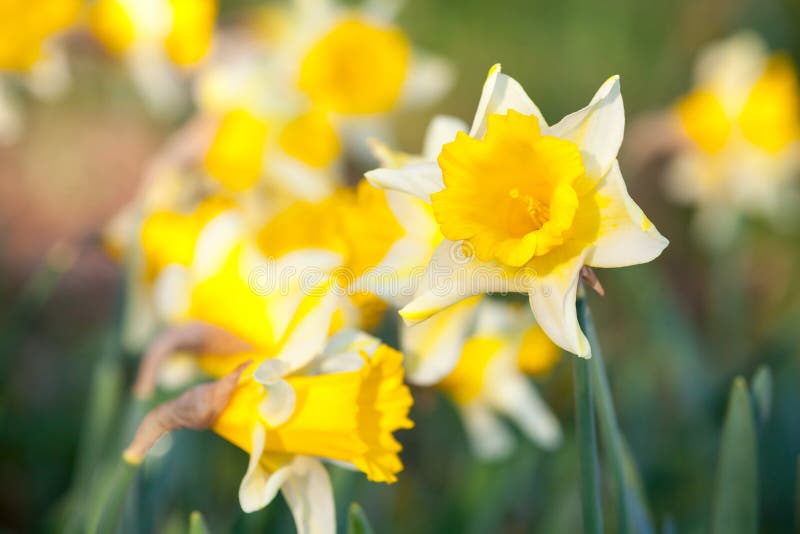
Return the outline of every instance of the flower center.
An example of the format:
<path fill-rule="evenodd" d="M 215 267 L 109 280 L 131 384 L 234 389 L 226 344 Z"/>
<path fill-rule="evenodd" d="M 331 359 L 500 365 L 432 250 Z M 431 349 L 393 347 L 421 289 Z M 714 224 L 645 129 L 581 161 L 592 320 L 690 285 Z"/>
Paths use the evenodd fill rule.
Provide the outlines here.
<path fill-rule="evenodd" d="M 578 147 L 573 143 L 549 136 L 542 136 L 537 118 L 512 111 L 505 115 L 489 115 L 486 137 L 481 141 L 460 133 L 455 140 L 444 147 L 439 158 L 445 189 L 431 196 L 434 214 L 444 235 L 450 240 L 470 240 L 478 258 L 484 261 L 495 259 L 514 268 L 523 265 L 535 257 L 546 254 L 564 242 L 573 223 L 579 202 L 573 183 L 585 173 Z"/>

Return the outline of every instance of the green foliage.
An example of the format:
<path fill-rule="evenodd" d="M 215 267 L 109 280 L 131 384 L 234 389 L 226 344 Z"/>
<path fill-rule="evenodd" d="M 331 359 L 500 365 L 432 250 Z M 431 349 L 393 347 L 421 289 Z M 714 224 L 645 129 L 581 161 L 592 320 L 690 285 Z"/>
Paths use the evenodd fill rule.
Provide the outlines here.
<path fill-rule="evenodd" d="M 189 523 L 189 534 L 209 534 L 209 530 L 207 526 L 203 517 L 202 513 L 198 511 L 194 511 L 190 514 Z"/>
<path fill-rule="evenodd" d="M 762 365 L 757 370 L 752 381 L 752 391 L 756 406 L 758 419 L 763 424 L 770 416 L 773 393 L 773 378 L 769 367 Z"/>
<path fill-rule="evenodd" d="M 752 534 L 758 531 L 758 483 L 756 429 L 752 403 L 746 382 L 740 377 L 735 380 L 731 389 L 723 431 L 718 467 L 712 519 L 712 534 Z"/>
<path fill-rule="evenodd" d="M 361 506 L 354 501 L 350 506 L 348 514 L 348 525 L 347 534 L 375 534 Z"/>

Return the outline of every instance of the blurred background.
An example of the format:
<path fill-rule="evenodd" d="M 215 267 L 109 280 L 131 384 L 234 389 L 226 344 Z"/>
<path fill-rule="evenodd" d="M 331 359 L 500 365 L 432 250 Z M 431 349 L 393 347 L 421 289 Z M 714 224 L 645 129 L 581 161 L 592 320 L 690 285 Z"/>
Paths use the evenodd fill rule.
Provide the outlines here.
<path fill-rule="evenodd" d="M 690 89 L 693 60 L 705 44 L 747 28 L 760 33 L 773 50 L 785 50 L 800 62 L 800 4 L 794 0 L 606 0 L 503 0 L 407 0 L 397 20 L 416 45 L 453 61 L 458 78 L 450 94 L 437 105 L 404 113 L 396 128 L 400 147 L 414 153 L 421 148 L 421 133 L 434 113 L 448 113 L 470 121 L 488 68 L 495 62 L 520 81 L 551 122 L 585 105 L 606 77 L 620 73 L 629 129 L 620 158 L 630 193 L 672 244 L 655 263 L 598 274 L 607 295 L 590 297 L 608 367 L 620 425 L 638 465 L 654 523 L 666 532 L 705 532 L 708 523 L 721 430 L 729 387 L 737 374 L 750 379 L 758 365 L 769 364 L 775 381 L 771 416 L 759 430 L 761 531 L 778 533 L 796 530 L 796 485 L 800 447 L 800 279 L 800 227 L 776 230 L 756 222 L 747 225 L 734 246 L 719 254 L 698 245 L 689 234 L 691 210 L 670 204 L 663 195 L 661 161 L 634 166 L 630 152 L 637 124 L 669 106 Z M 0 476 L 0 529 L 11 532 L 60 531 L 68 488 L 81 457 L 81 430 L 92 415 L 85 410 L 95 364 L 114 341 L 115 296 L 120 292 L 122 270 L 104 252 L 97 237 L 105 224 L 133 197 L 148 161 L 185 117 L 162 121 L 148 114 L 123 68 L 87 39 L 77 37 L 67 42 L 73 85 L 58 101 L 26 103 L 24 130 L 14 143 L 0 148 Z M 368 483 L 363 476 L 331 468 L 340 522 L 350 501 L 360 501 L 377 532 L 578 532 L 581 524 L 577 463 L 572 421 L 573 400 L 571 370 L 567 356 L 540 386 L 568 432 L 564 447 L 547 454 L 522 441 L 511 459 L 482 465 L 471 458 L 454 408 L 434 391 L 415 390 L 414 432 L 400 432 L 406 469 L 392 487 Z M 171 449 L 149 465 L 127 513 L 137 517 L 140 532 L 182 532 L 190 510 L 202 510 L 213 532 L 292 532 L 291 516 L 282 500 L 251 516 L 242 513 L 235 495 L 248 458 L 212 433 L 177 432 Z M 222 0 L 219 17 L 222 25 L 258 2 Z M 118 396 L 111 392 L 107 409 L 113 414 Z"/>

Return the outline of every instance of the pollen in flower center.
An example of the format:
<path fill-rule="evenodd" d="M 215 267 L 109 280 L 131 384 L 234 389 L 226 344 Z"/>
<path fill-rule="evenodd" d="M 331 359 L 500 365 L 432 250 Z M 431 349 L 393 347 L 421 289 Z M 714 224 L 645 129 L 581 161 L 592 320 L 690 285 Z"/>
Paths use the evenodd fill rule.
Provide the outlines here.
<path fill-rule="evenodd" d="M 486 135 L 481 141 L 460 133 L 453 142 L 444 146 L 439 159 L 445 186 L 443 190 L 431 196 L 434 213 L 443 234 L 450 240 L 470 240 L 478 258 L 484 261 L 496 259 L 505 264 L 517 267 L 523 265 L 536 256 L 544 255 L 564 242 L 573 223 L 579 202 L 573 183 L 585 173 L 578 147 L 574 143 L 549 136 L 542 136 L 537 117 L 509 111 L 507 115 L 489 115 Z"/>
<path fill-rule="evenodd" d="M 540 200 L 531 195 L 521 193 L 519 189 L 515 187 L 508 191 L 509 203 L 507 209 L 503 211 L 508 214 L 507 227 L 509 234 L 520 238 L 529 232 L 540 229 L 549 219 L 550 210 L 548 205 Z"/>

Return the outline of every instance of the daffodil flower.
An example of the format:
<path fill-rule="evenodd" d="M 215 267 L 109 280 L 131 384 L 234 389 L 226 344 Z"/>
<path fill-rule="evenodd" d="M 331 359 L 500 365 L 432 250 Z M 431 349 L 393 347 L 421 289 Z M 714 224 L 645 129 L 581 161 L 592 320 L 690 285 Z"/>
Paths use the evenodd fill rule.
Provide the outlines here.
<path fill-rule="evenodd" d="M 90 13 L 91 28 L 98 41 L 112 54 L 124 58 L 139 89 L 154 111 L 163 114 L 173 113 L 181 107 L 181 87 L 177 69 L 188 71 L 194 68 L 204 59 L 212 45 L 217 9 L 217 0 L 99 0 L 92 5 Z"/>
<path fill-rule="evenodd" d="M 257 42 L 242 43 L 221 39 L 221 44 L 199 74 L 194 90 L 200 117 L 212 124 L 212 134 L 206 142 L 204 161 L 205 169 L 226 191 L 245 194 L 260 185 L 307 200 L 318 200 L 331 193 L 338 180 L 342 142 L 328 111 L 310 105 L 283 71 L 275 54 Z"/>
<path fill-rule="evenodd" d="M 247 350 L 217 354 L 200 354 L 196 366 L 210 376 L 223 377 L 247 362 L 254 362 L 242 375 L 228 403 L 213 425 L 213 431 L 250 454 L 249 466 L 240 486 L 239 499 L 244 512 L 252 512 L 265 507 L 281 490 L 293 513 L 299 532 L 335 532 L 335 522 L 331 483 L 320 460 L 362 471 L 371 481 L 392 483 L 403 466 L 398 456 L 401 447 L 392 434 L 397 430 L 414 426 L 407 416 L 413 399 L 403 381 L 402 355 L 372 337 L 349 329 L 329 338 L 337 301 L 328 279 L 305 293 L 299 302 L 279 291 L 260 294 L 252 283 L 247 243 L 231 213 L 223 213 L 210 221 L 196 240 L 193 263 L 182 271 L 188 279 L 188 304 L 182 318 L 209 323 L 245 341 Z"/>
<path fill-rule="evenodd" d="M 299 532 L 335 532 L 335 522 L 332 489 L 321 459 L 363 471 L 371 481 L 392 483 L 403 466 L 398 457 L 401 448 L 392 432 L 413 426 L 407 415 L 413 399 L 403 381 L 402 355 L 369 336 L 349 329 L 329 338 L 338 299 L 330 289 L 331 279 L 324 279 L 295 302 L 292 292 L 273 291 L 262 295 L 252 283 L 247 244 L 230 213 L 213 218 L 198 239 L 190 277 L 189 304 L 184 317 L 209 323 L 238 337 L 253 348 L 241 353 L 201 354 L 197 366 L 212 377 L 224 376 L 249 360 L 255 364 L 244 372 L 226 408 L 215 422 L 212 430 L 250 454 L 250 462 L 238 493 L 243 510 L 250 512 L 265 507 L 281 490 L 291 509 Z"/>
<path fill-rule="evenodd" d="M 415 49 L 404 32 L 392 23 L 398 2 L 366 1 L 357 8 L 347 7 L 334 0 L 297 0 L 283 16 L 284 23 L 275 50 L 291 84 L 298 87 L 314 109 L 322 109 L 329 113 L 345 141 L 344 145 L 357 156 L 369 157 L 364 140 L 369 137 L 387 138 L 389 134 L 387 119 L 390 113 L 400 108 L 426 105 L 440 98 L 452 85 L 453 69 L 446 61 Z"/>
<path fill-rule="evenodd" d="M 21 81 L 35 97 L 46 99 L 54 97 L 62 93 L 69 83 L 70 79 L 66 58 L 58 39 L 76 20 L 80 13 L 82 3 L 78 0 L 60 0 L 32 3 L 22 0 L 4 1 L 0 7 L 0 33 L 3 37 L 0 43 L 0 142 L 10 142 L 15 140 L 21 128 L 19 105 L 14 98 L 13 86 Z"/>
<path fill-rule="evenodd" d="M 800 172 L 800 89 L 797 71 L 787 54 L 769 54 L 765 43 L 753 33 L 742 33 L 710 46 L 698 56 L 694 89 L 674 107 L 675 124 L 686 142 L 672 162 L 667 181 L 669 194 L 679 202 L 698 205 L 696 231 L 710 245 L 723 245 L 731 240 L 740 213 L 764 217 L 778 223 L 785 222 L 798 198 L 792 184 Z"/>
<path fill-rule="evenodd" d="M 527 438 L 546 449 L 555 448 L 561 441 L 560 425 L 526 376 L 547 372 L 557 361 L 560 351 L 533 322 L 530 312 L 514 304 L 476 296 L 465 300 L 424 322 L 401 329 L 401 344 L 405 354 L 409 382 L 422 385 L 432 385 L 446 394 L 455 404 L 463 420 L 472 449 L 478 457 L 488 460 L 501 458 L 512 452 L 514 437 L 499 416 L 506 416 L 516 424 Z"/>
<path fill-rule="evenodd" d="M 624 112 L 618 77 L 613 77 L 603 84 L 588 106 L 550 127 L 518 82 L 501 73 L 499 64 L 490 70 L 469 135 L 461 132 L 441 150 L 437 163 L 412 163 L 400 169 L 380 169 L 367 173 L 367 178 L 376 186 L 408 193 L 430 203 L 444 239 L 435 252 L 415 299 L 399 312 L 408 324 L 420 322 L 464 298 L 488 292 L 527 292 L 537 323 L 556 344 L 582 357 L 590 357 L 590 347 L 578 324 L 575 305 L 580 269 L 585 265 L 596 267 L 619 267 L 651 261 L 668 245 L 628 194 L 616 159 L 624 131 Z"/>
<path fill-rule="evenodd" d="M 341 308 L 337 318 L 338 327 L 371 328 L 379 323 L 387 303 L 398 307 L 407 303 L 413 293 L 413 284 L 422 274 L 421 266 L 427 262 L 441 238 L 431 214 L 429 205 L 415 198 L 395 192 L 381 190 L 362 180 L 355 188 L 340 188 L 333 194 L 318 202 L 296 201 L 274 216 L 259 230 L 257 240 L 261 253 L 269 259 L 280 261 L 300 277 L 309 274 L 302 269 L 309 264 L 288 266 L 289 258 L 301 259 L 300 252 L 316 251 L 318 261 L 312 268 L 320 274 L 335 278 L 341 300 Z"/>
<path fill-rule="evenodd" d="M 370 481 L 392 483 L 403 466 L 398 457 L 401 447 L 392 434 L 397 430 L 414 426 L 407 416 L 412 400 L 408 389 L 403 383 L 402 355 L 364 335 L 345 332 L 331 339 L 327 349 L 319 354 L 299 373 L 291 374 L 281 360 L 266 360 L 249 376 L 243 377 L 228 405 L 214 425 L 214 431 L 250 454 L 250 462 L 240 488 L 239 497 L 243 511 L 250 512 L 266 507 L 280 489 L 292 511 L 299 532 L 336 532 L 332 490 L 328 476 L 320 460 L 326 460 L 364 472 Z"/>

